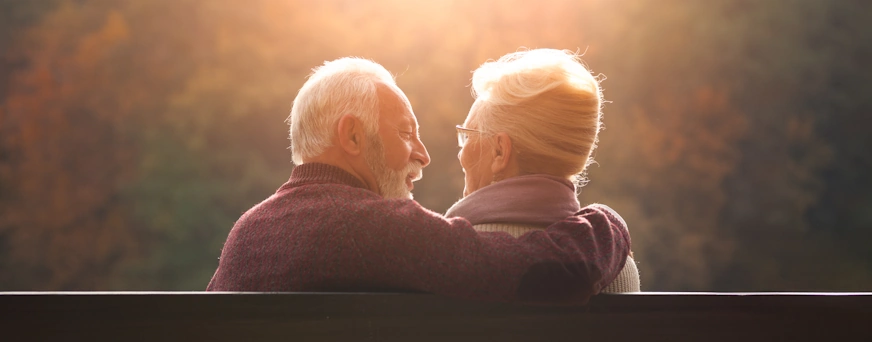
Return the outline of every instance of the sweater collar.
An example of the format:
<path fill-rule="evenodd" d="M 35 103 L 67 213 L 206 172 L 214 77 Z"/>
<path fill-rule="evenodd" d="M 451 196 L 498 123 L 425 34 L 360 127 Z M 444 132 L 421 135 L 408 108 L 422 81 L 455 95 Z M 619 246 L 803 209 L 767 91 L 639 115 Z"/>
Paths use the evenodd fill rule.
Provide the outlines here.
<path fill-rule="evenodd" d="M 574 214 L 581 209 L 577 198 L 574 185 L 568 179 L 541 174 L 534 174 L 509 178 L 481 188 L 457 202 L 447 211 L 446 216 L 451 217 L 464 217 L 474 225 L 488 223 L 515 223 L 547 226 Z"/>
<path fill-rule="evenodd" d="M 289 180 L 278 191 L 305 185 L 314 184 L 327 184 L 331 183 L 345 185 L 358 188 L 368 189 L 362 181 L 353 175 L 341 168 L 332 165 L 319 163 L 306 163 L 294 167 Z"/>

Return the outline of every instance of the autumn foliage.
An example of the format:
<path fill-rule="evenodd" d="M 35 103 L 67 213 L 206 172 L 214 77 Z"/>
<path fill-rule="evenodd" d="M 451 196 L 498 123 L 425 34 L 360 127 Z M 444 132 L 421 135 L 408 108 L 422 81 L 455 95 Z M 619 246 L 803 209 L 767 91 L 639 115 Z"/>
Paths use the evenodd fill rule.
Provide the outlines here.
<path fill-rule="evenodd" d="M 581 201 L 606 203 L 621 213 L 629 224 L 644 290 L 869 290 L 872 285 L 872 252 L 864 245 L 872 236 L 869 137 L 872 75 L 863 61 L 872 60 L 868 2 L 798 0 L 789 6 L 775 1 L 517 1 L 219 1 L 169 0 L 123 1 L 3 2 L 0 6 L 0 64 L 0 290 L 203 290 L 216 266 L 221 245 L 237 216 L 279 188 L 292 170 L 285 121 L 296 93 L 313 66 L 343 56 L 369 57 L 391 70 L 411 101 L 432 159 L 415 191 L 415 198 L 430 210 L 443 211 L 459 198 L 463 187 L 453 127 L 463 120 L 472 102 L 469 73 L 482 63 L 518 49 L 544 47 L 576 50 L 603 81 L 605 126 Z"/>

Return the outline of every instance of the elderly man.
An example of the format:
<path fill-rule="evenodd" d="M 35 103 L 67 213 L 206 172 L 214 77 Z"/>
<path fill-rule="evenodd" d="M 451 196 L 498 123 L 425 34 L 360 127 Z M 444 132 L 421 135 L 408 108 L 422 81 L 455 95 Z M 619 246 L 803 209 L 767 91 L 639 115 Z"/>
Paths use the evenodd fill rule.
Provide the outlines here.
<path fill-rule="evenodd" d="M 277 192 L 242 215 L 232 229 L 222 251 L 218 268 L 206 290 L 212 291 L 418 291 L 460 298 L 564 304 L 582 304 L 615 278 L 623 266 L 631 244 L 623 220 L 606 206 L 593 205 L 545 229 L 515 238 L 506 233 L 478 232 L 463 218 L 447 219 L 410 199 L 413 182 L 421 178 L 421 169 L 430 163 L 428 152 L 419 138 L 417 121 L 409 102 L 388 71 L 373 61 L 344 57 L 317 68 L 298 93 L 289 118 L 293 160 L 296 165 L 289 179 Z"/>

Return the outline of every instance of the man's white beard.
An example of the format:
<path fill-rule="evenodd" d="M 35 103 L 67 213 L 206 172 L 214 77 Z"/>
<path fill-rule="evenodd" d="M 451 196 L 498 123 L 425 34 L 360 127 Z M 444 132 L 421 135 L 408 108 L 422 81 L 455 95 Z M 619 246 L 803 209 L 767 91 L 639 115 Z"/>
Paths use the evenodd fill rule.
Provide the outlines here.
<path fill-rule="evenodd" d="M 407 198 L 412 200 L 413 196 L 406 185 L 406 178 L 411 174 L 418 175 L 413 181 L 417 180 L 421 178 L 421 164 L 416 162 L 411 162 L 402 170 L 397 171 L 387 167 L 384 147 L 379 136 L 375 135 L 367 137 L 368 145 L 372 146 L 365 153 L 365 159 L 368 166 L 373 174 L 376 178 L 381 195 L 385 198 Z"/>

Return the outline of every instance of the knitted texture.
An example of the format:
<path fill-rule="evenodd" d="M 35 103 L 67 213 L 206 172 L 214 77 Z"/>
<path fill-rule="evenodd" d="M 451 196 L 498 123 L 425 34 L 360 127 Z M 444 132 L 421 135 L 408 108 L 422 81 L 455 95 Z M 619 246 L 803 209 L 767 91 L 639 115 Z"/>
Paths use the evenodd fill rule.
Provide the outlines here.
<path fill-rule="evenodd" d="M 622 219 L 608 207 L 600 205 L 588 206 L 572 216 L 543 229 L 515 238 L 503 232 L 476 232 L 467 220 L 460 218 L 447 219 L 408 199 L 386 199 L 369 190 L 354 176 L 337 167 L 315 163 L 296 166 L 290 178 L 276 193 L 243 214 L 233 227 L 222 250 L 218 268 L 208 286 L 207 291 L 418 291 L 460 298 L 557 304 L 584 304 L 617 276 L 623 266 L 630 248 L 629 234 Z"/>
<path fill-rule="evenodd" d="M 640 292 L 640 275 L 636 264 L 633 258 L 628 256 L 625 265 L 615 280 L 610 283 L 609 285 L 602 289 L 601 293 L 621 293 Z M 501 223 L 474 224 L 474 229 L 478 231 L 489 232 L 505 232 L 515 237 L 518 237 L 528 232 L 543 229 L 543 227 L 532 225 Z"/>

